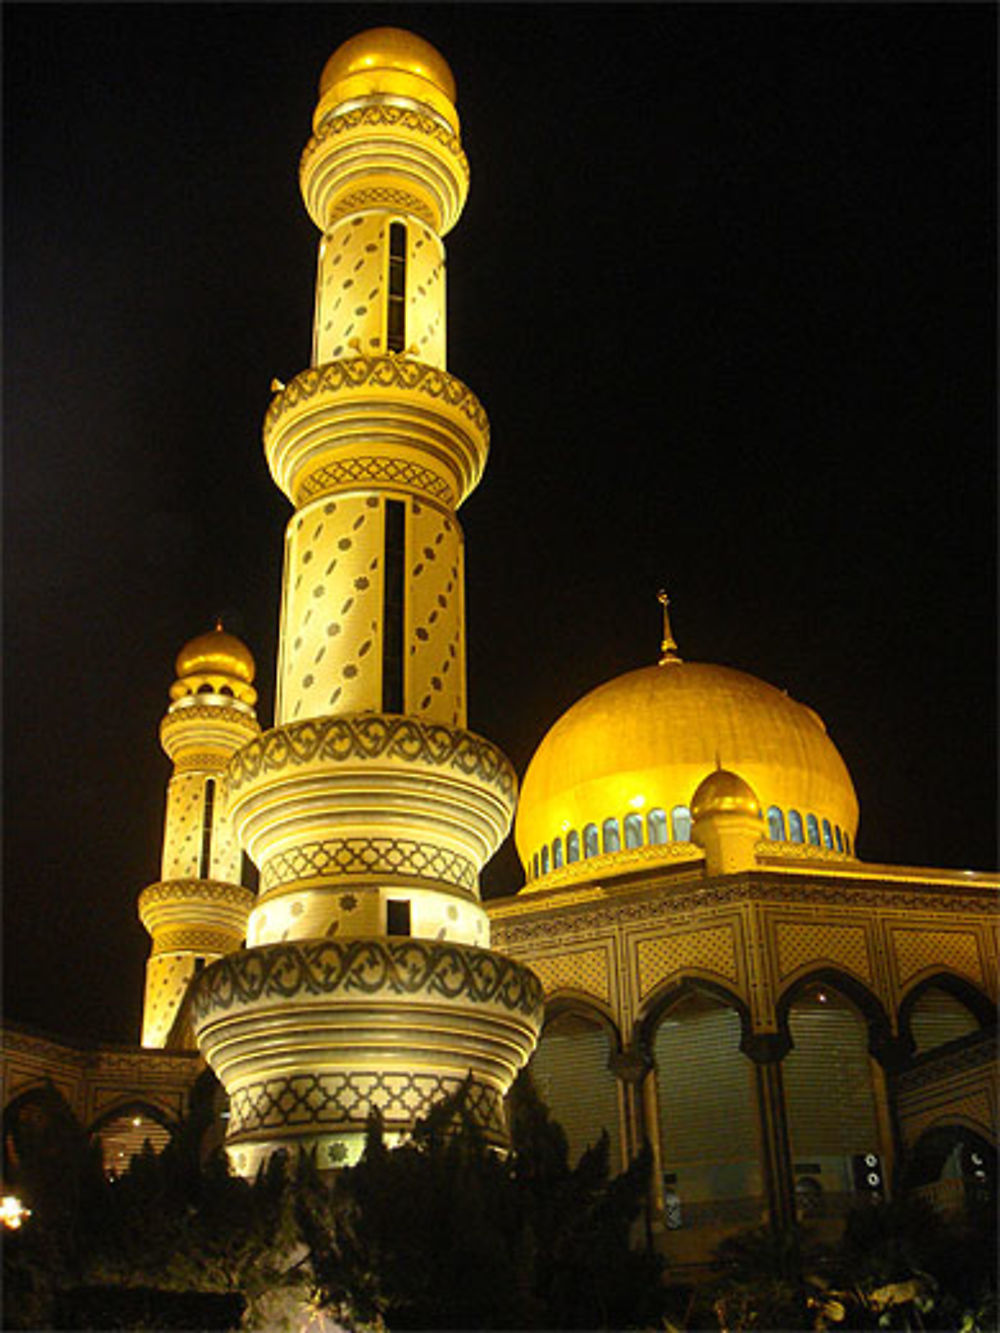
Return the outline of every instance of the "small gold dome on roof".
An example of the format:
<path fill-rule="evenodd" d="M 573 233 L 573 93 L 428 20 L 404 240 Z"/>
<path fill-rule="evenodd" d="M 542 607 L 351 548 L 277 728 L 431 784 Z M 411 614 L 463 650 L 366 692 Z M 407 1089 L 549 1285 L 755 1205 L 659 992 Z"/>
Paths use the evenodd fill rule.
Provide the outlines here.
<path fill-rule="evenodd" d="M 691 813 L 694 820 L 721 813 L 739 813 L 759 819 L 761 812 L 760 804 L 752 789 L 739 775 L 720 768 L 709 774 L 698 786 L 691 800 Z"/>
<path fill-rule="evenodd" d="M 795 811 L 804 827 L 809 815 L 848 836 L 853 847 L 858 821 L 858 803 L 848 770 L 815 711 L 791 699 L 785 692 L 736 669 L 674 658 L 666 665 L 640 668 L 600 685 L 578 701 L 552 726 L 533 756 L 523 780 L 515 830 L 517 849 L 525 867 L 542 847 L 594 824 L 600 830 L 608 819 L 623 822 L 630 813 L 641 817 L 644 843 L 654 842 L 645 827 L 653 810 L 670 820 L 672 810 L 687 810 L 699 785 L 722 765 L 738 774 L 762 813 L 776 807 L 787 821 Z"/>
<path fill-rule="evenodd" d="M 456 87 L 453 75 L 443 56 L 426 40 L 406 30 L 393 27 L 379 27 L 362 32 L 342 44 L 327 61 L 319 80 L 320 108 L 324 110 L 340 102 L 375 93 L 394 93 L 426 102 L 441 114 L 457 129 L 455 109 Z"/>
<path fill-rule="evenodd" d="M 241 640 L 223 629 L 220 621 L 213 630 L 193 638 L 182 648 L 177 657 L 175 667 L 179 679 L 197 675 L 210 675 L 229 676 L 250 685 L 255 677 L 255 664 L 251 652 Z"/>

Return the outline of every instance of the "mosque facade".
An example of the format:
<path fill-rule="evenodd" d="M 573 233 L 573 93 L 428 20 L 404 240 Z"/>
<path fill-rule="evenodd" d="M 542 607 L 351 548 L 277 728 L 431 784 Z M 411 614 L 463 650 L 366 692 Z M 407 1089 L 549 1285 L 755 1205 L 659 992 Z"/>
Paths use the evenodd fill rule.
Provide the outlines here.
<path fill-rule="evenodd" d="M 676 1265 L 698 1265 L 725 1234 L 750 1225 L 835 1221 L 857 1198 L 916 1188 L 948 1207 L 970 1189 L 996 1189 L 995 1009 L 1000 938 L 996 874 L 865 863 L 858 854 L 859 805 L 847 767 L 816 711 L 742 671 L 684 660 L 666 613 L 659 660 L 596 687 L 555 722 L 538 747 L 521 784 L 500 749 L 466 727 L 463 535 L 456 511 L 484 474 L 490 427 L 475 394 L 447 371 L 444 237 L 458 219 L 469 187 L 451 72 L 437 51 L 411 34 L 381 28 L 349 40 L 328 61 L 299 173 L 304 203 L 320 234 L 311 364 L 288 384 L 275 383 L 263 430 L 271 476 L 292 506 L 285 542 L 274 726 L 260 729 L 250 650 L 220 625 L 182 648 L 159 737 L 171 761 L 159 879 L 140 893 L 137 910 L 150 938 L 140 1049 L 85 1051 L 9 1026 L 3 1066 L 7 1131 L 51 1083 L 104 1144 L 109 1171 L 146 1137 L 163 1142 L 206 1063 L 225 1089 L 226 1146 L 235 1169 L 250 1176 L 274 1150 L 309 1148 L 329 1167 L 357 1156 L 369 1108 L 377 1105 L 393 1138 L 466 1080 L 478 1122 L 499 1146 L 505 1141 L 504 1094 L 525 1063 L 577 1154 L 606 1132 L 612 1165 L 620 1170 L 648 1141 L 654 1154 L 650 1226 Z M 514 811 L 524 888 L 484 905 L 478 875 L 509 831 Z M 244 854 L 260 872 L 256 892 L 244 885 Z"/>

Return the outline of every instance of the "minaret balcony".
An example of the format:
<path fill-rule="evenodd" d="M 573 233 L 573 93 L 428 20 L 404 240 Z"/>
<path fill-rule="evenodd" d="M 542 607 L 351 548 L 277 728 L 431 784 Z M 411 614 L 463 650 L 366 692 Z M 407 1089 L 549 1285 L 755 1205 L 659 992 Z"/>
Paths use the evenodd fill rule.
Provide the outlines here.
<path fill-rule="evenodd" d="M 490 429 L 484 409 L 469 387 L 443 370 L 403 356 L 387 355 L 339 359 L 301 372 L 271 400 L 263 430 L 266 457 L 275 482 L 296 507 L 319 496 L 366 487 L 428 495 L 455 509 L 477 485 L 487 461 Z"/>
<path fill-rule="evenodd" d="M 386 100 L 367 98 L 324 117 L 304 149 L 300 164 L 300 183 L 307 210 L 317 227 L 324 233 L 341 217 L 374 208 L 409 214 L 428 223 L 442 237 L 456 224 L 468 193 L 469 166 L 459 140 L 447 125 L 417 104 L 405 105 L 405 99 Z"/>
<path fill-rule="evenodd" d="M 310 719 L 271 729 L 232 756 L 227 773 L 228 813 L 241 844 L 261 870 L 261 895 L 304 887 L 344 889 L 354 884 L 405 882 L 435 884 L 478 904 L 478 873 L 507 835 L 516 802 L 517 778 L 508 760 L 495 746 L 475 733 L 410 717 L 371 713 Z"/>
<path fill-rule="evenodd" d="M 347 940 L 312 939 L 268 945 L 231 954 L 203 970 L 191 989 L 192 1014 L 199 1047 L 230 1096 L 227 1149 L 237 1172 L 250 1177 L 270 1154 L 282 1148 L 314 1149 L 322 1169 L 353 1158 L 360 1150 L 370 1109 L 378 1108 L 390 1136 L 405 1133 L 438 1101 L 468 1082 L 468 1107 L 490 1141 L 503 1145 L 507 1137 L 502 1098 L 536 1044 L 543 1014 L 543 990 L 534 972 L 503 955 L 448 941 L 366 938 Z"/>
<path fill-rule="evenodd" d="M 208 879 L 191 878 L 162 881 L 149 885 L 140 895 L 137 906 L 140 919 L 146 930 L 157 938 L 160 947 L 154 951 L 161 952 L 164 947 L 162 933 L 185 929 L 193 925 L 220 936 L 220 952 L 236 949 L 245 937 L 247 920 L 255 901 L 255 895 L 251 890 L 236 884 Z"/>

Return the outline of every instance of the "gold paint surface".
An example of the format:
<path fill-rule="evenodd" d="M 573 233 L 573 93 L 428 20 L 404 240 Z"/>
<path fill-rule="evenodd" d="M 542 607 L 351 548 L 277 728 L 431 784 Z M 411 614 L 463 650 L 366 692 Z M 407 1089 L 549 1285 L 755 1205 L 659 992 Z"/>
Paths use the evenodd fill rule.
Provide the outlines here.
<path fill-rule="evenodd" d="M 542 844 L 586 824 L 649 809 L 688 805 L 699 784 L 720 765 L 748 783 L 763 810 L 775 806 L 827 818 L 850 834 L 853 846 L 858 822 L 858 803 L 848 770 L 817 715 L 776 688 L 749 675 L 727 667 L 686 661 L 632 671 L 593 690 L 569 709 L 548 732 L 531 761 L 524 780 L 515 833 L 519 854 L 524 864 Z"/>

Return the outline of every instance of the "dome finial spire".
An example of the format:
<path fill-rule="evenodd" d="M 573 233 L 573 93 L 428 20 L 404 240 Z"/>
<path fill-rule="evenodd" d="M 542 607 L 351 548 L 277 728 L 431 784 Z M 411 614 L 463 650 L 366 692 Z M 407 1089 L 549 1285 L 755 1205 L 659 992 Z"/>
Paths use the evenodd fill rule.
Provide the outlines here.
<path fill-rule="evenodd" d="M 658 665 L 681 662 L 677 651 L 677 645 L 672 634 L 668 611 L 669 599 L 665 590 L 661 589 L 657 595 L 663 610 L 663 637 L 661 643 L 661 654 Z"/>

